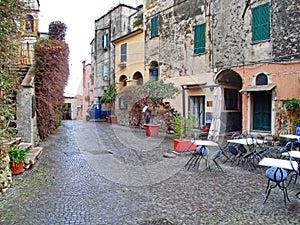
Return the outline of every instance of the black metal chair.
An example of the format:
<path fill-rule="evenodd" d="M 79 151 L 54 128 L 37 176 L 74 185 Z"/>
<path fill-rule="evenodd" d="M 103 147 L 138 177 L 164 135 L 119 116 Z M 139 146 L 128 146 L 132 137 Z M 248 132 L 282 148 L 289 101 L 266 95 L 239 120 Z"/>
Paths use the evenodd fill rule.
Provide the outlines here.
<path fill-rule="evenodd" d="M 220 165 L 217 160 L 223 153 L 224 152 L 220 149 L 218 149 L 210 158 L 214 163 L 218 169 L 220 169 L 223 173 L 224 171 Z"/>
<path fill-rule="evenodd" d="M 265 204 L 270 194 L 271 190 L 277 187 L 283 192 L 284 197 L 284 201 L 286 209 L 287 209 L 287 200 L 290 201 L 289 197 L 288 199 L 287 187 L 285 184 L 286 179 L 287 181 L 288 175 L 288 174 L 286 170 L 281 168 L 275 167 L 271 167 L 266 170 L 266 176 L 268 179 L 268 184 L 265 193 L 267 194 L 263 204 Z M 275 184 L 271 184 L 272 181 Z"/>
<path fill-rule="evenodd" d="M 296 184 L 298 176 L 300 176 L 300 159 L 291 157 L 288 152 L 290 163 L 293 170 L 291 170 L 293 171 L 289 173 L 291 174 L 290 176 L 290 180 L 287 186 L 287 188 L 290 184 L 294 176 L 295 178 L 294 184 Z M 296 196 L 300 201 L 300 190 L 296 195 Z M 292 162 L 292 161 L 296 161 L 298 165 L 295 167 L 293 163 Z"/>
<path fill-rule="evenodd" d="M 192 155 L 191 157 L 186 164 L 185 167 L 186 168 L 189 170 L 191 167 L 199 169 L 201 160 L 204 159 L 206 162 L 206 168 L 209 168 L 208 161 L 209 149 L 205 146 L 198 146 L 196 149 L 196 150 Z"/>

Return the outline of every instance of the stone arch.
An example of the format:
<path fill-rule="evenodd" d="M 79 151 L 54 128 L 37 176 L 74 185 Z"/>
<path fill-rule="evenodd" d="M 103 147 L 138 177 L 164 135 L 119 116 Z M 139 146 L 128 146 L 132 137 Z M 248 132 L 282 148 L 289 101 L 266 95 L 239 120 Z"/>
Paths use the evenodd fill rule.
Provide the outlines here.
<path fill-rule="evenodd" d="M 264 73 L 260 73 L 255 76 L 254 84 L 257 85 L 268 85 L 269 83 L 269 78 L 267 74 Z"/>
<path fill-rule="evenodd" d="M 219 84 L 221 88 L 223 97 L 222 106 L 221 119 L 226 127 L 221 129 L 227 132 L 238 131 L 242 131 L 242 96 L 240 92 L 243 84 L 241 76 L 236 72 L 232 70 L 228 69 L 224 69 L 219 72 L 215 77 L 215 83 Z"/>
<path fill-rule="evenodd" d="M 159 74 L 159 68 L 158 63 L 157 61 L 153 61 L 150 63 L 149 74 L 149 79 L 152 80 L 158 80 Z"/>
<path fill-rule="evenodd" d="M 137 71 L 138 72 L 135 72 L 133 76 L 133 80 L 136 80 L 137 81 L 137 85 L 143 85 L 143 76 L 141 72 Z"/>
<path fill-rule="evenodd" d="M 127 76 L 123 74 L 123 75 L 120 76 L 118 82 L 124 84 L 122 85 L 123 87 L 127 86 L 127 80 L 128 80 Z"/>

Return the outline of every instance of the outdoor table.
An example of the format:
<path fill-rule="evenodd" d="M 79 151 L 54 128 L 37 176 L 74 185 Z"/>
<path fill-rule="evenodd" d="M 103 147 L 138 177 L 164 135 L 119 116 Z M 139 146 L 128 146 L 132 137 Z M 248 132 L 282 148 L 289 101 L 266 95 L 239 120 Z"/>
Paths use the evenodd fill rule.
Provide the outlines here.
<path fill-rule="evenodd" d="M 293 139 L 300 140 L 300 136 L 292 134 L 282 134 L 278 136 L 288 139 Z"/>
<path fill-rule="evenodd" d="M 257 139 L 247 138 L 248 139 L 244 138 L 242 139 L 233 139 L 227 140 L 227 142 L 232 143 L 246 145 L 250 144 L 251 145 L 262 144 L 267 142 L 264 140 Z"/>
<path fill-rule="evenodd" d="M 298 167 L 298 163 L 295 161 L 293 161 L 282 159 L 269 158 L 265 157 L 259 163 L 260 166 L 275 167 L 277 167 L 289 170 L 295 170 L 292 168 L 296 168 Z"/>
<path fill-rule="evenodd" d="M 200 146 L 206 146 L 217 147 L 219 146 L 218 143 L 208 140 L 196 140 L 192 143 L 195 145 Z"/>
<path fill-rule="evenodd" d="M 288 151 L 290 152 L 286 152 L 282 153 L 282 155 L 287 156 L 294 158 L 300 158 L 300 152 L 298 151 Z"/>

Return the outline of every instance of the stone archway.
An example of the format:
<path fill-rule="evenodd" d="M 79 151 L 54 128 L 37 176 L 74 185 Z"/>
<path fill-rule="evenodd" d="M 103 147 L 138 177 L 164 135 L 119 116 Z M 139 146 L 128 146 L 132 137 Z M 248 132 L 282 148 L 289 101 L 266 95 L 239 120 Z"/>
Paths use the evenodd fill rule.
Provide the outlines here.
<path fill-rule="evenodd" d="M 149 72 L 149 76 L 150 80 L 158 80 L 159 73 L 158 62 L 156 61 L 152 61 L 150 64 Z"/>
<path fill-rule="evenodd" d="M 240 75 L 234 71 L 229 69 L 221 70 L 215 77 L 215 82 L 220 85 L 222 92 L 223 97 L 221 117 L 222 125 L 221 130 L 227 132 L 242 131 L 242 97 L 240 91 L 242 87 L 242 79 Z"/>
<path fill-rule="evenodd" d="M 127 86 L 127 81 L 128 79 L 126 75 L 121 75 L 118 81 L 118 82 L 122 84 L 123 87 Z"/>
<path fill-rule="evenodd" d="M 139 85 L 143 85 L 143 75 L 139 72 L 135 72 L 133 76 L 133 80 L 136 80 L 138 82 L 135 84 Z"/>

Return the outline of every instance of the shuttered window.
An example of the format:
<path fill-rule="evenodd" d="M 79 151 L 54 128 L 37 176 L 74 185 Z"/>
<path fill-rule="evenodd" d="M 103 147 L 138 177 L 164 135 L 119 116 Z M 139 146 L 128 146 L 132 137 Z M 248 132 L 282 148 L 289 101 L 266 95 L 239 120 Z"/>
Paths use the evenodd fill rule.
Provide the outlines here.
<path fill-rule="evenodd" d="M 102 48 L 108 48 L 109 39 L 108 36 L 108 32 L 107 34 L 103 34 L 102 37 Z"/>
<path fill-rule="evenodd" d="M 158 16 L 156 16 L 152 18 L 151 21 L 151 38 L 159 36 L 158 35 Z"/>
<path fill-rule="evenodd" d="M 271 4 L 267 3 L 254 8 L 253 7 L 252 14 L 252 42 L 257 42 L 264 41 L 270 39 L 270 5 Z"/>
<path fill-rule="evenodd" d="M 204 23 L 205 24 L 198 25 L 194 27 L 194 54 L 200 54 L 205 53 L 206 35 L 206 24 Z"/>
<path fill-rule="evenodd" d="M 127 43 L 123 44 L 121 46 L 121 62 L 126 62 L 127 60 Z"/>

